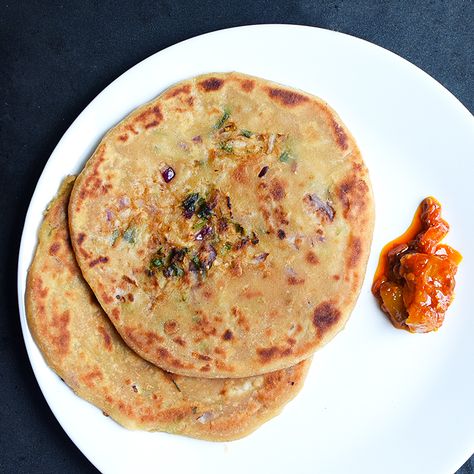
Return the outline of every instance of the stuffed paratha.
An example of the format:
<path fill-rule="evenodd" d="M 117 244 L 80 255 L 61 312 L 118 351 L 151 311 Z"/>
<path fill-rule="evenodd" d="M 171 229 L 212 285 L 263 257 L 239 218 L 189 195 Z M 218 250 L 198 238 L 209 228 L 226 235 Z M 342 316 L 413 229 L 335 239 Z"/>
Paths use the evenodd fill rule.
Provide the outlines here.
<path fill-rule="evenodd" d="M 73 245 L 84 276 L 116 328 L 130 347 L 158 366 L 183 375 L 210 377 L 236 377 L 253 375 L 287 367 L 301 361 L 333 337 L 343 327 L 355 303 L 364 276 L 373 227 L 373 200 L 367 171 L 353 137 L 330 106 L 314 96 L 253 77 L 235 73 L 200 76 L 176 85 L 134 112 L 107 134 L 75 183 L 70 205 L 70 224 Z"/>
<path fill-rule="evenodd" d="M 262 376 L 243 379 L 197 379 L 169 374 L 142 359 L 126 346 L 100 307 L 83 278 L 75 260 L 70 244 L 66 213 L 73 179 L 69 178 L 64 183 L 57 198 L 50 205 L 40 230 L 39 242 L 33 262 L 29 270 L 26 301 L 29 327 L 47 362 L 78 395 L 94 404 L 122 425 L 132 429 L 158 430 L 212 440 L 227 440 L 239 438 L 249 433 L 276 414 L 301 388 L 309 364 L 307 360 L 294 367 Z"/>

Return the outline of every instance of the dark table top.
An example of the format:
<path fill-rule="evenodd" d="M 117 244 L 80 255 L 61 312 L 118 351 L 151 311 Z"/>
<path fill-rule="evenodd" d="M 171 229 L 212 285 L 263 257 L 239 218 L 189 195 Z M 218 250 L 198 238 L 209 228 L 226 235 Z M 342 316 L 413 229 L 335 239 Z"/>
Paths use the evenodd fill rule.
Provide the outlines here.
<path fill-rule="evenodd" d="M 67 437 L 49 409 L 37 385 L 26 354 L 20 328 L 16 295 L 16 263 L 22 226 L 29 201 L 43 167 L 60 138 L 81 111 L 104 87 L 129 68 L 148 56 L 179 41 L 214 30 L 241 25 L 264 23 L 288 23 L 310 25 L 343 32 L 365 39 L 397 53 L 429 73 L 455 95 L 470 111 L 474 111 L 474 94 L 472 79 L 474 71 L 473 46 L 474 5 L 471 0 L 373 2 L 369 0 L 313 2 L 307 0 L 247 1 L 151 1 L 119 2 L 84 0 L 75 2 L 59 1 L 2 2 L 0 18 L 0 82 L 2 94 L 0 124 L 0 215 L 3 221 L 0 236 L 0 286 L 2 293 L 0 302 L 0 472 L 85 473 L 97 471 Z M 458 472 L 464 474 L 474 474 L 474 456 Z"/>

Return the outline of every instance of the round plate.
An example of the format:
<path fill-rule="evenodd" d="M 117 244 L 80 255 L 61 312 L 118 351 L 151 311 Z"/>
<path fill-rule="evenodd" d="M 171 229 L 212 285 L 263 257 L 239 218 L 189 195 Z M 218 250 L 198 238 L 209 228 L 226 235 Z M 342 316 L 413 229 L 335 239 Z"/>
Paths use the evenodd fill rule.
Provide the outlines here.
<path fill-rule="evenodd" d="M 474 119 L 454 97 L 431 77 L 396 55 L 364 41 L 346 35 L 309 27 L 281 25 L 267 25 L 229 29 L 197 37 L 159 52 L 126 72 L 95 98 L 70 127 L 53 152 L 38 183 L 26 217 L 19 258 L 18 289 L 22 328 L 31 364 L 47 402 L 68 435 L 97 468 L 106 473 L 155 472 L 231 473 L 254 472 L 406 473 L 445 473 L 455 471 L 474 451 L 474 380 L 472 376 L 474 323 L 470 293 L 474 287 L 472 198 Z M 90 404 L 80 399 L 47 367 L 27 328 L 24 303 L 26 275 L 36 244 L 41 216 L 65 175 L 79 172 L 104 133 L 140 104 L 146 102 L 177 81 L 205 72 L 235 70 L 301 89 L 321 97 L 334 107 L 358 141 L 371 175 L 375 195 L 377 215 L 373 245 L 364 286 L 353 314 L 344 331 L 315 357 L 303 391 L 279 415 L 245 439 L 230 443 L 211 443 L 160 433 L 132 432 L 122 428 Z M 444 216 L 453 228 L 446 240 L 465 255 L 458 273 L 457 296 L 440 331 L 418 336 L 394 329 L 377 306 L 369 290 L 381 246 L 405 230 L 419 202 L 427 195 L 433 195 L 443 204 Z"/>

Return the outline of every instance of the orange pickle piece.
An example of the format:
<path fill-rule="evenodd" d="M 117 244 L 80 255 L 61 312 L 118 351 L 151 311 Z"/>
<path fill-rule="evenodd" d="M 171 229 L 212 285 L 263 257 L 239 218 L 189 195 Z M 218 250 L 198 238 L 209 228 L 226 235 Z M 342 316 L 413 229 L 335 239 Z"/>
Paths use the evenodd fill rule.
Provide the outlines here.
<path fill-rule="evenodd" d="M 393 325 L 397 328 L 419 333 L 424 333 L 437 330 L 443 323 L 445 314 L 454 297 L 455 279 L 457 268 L 462 259 L 461 254 L 451 247 L 440 242 L 449 231 L 449 225 L 441 216 L 441 204 L 431 196 L 423 200 L 417 210 L 410 226 L 404 234 L 385 245 L 381 252 L 371 291 L 378 300 L 381 308 L 388 316 Z"/>

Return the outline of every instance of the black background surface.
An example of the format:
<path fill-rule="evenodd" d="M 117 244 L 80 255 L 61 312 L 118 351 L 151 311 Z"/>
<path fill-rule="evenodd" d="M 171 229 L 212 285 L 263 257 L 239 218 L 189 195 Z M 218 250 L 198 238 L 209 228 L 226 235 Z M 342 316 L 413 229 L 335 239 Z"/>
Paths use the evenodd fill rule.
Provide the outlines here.
<path fill-rule="evenodd" d="M 377 2 L 369 1 L 340 1 L 322 2 L 297 0 L 275 1 L 168 1 L 147 2 L 78 1 L 74 2 L 0 2 L 0 82 L 2 97 L 0 108 L 0 222 L 0 473 L 82 473 L 97 472 L 67 437 L 50 411 L 37 385 L 28 360 L 21 335 L 16 297 L 16 263 L 23 221 L 34 187 L 47 160 L 60 138 L 84 107 L 109 83 L 133 65 L 152 54 L 179 41 L 210 31 L 239 25 L 265 23 L 290 23 L 316 26 L 343 32 L 365 39 L 399 54 L 430 74 L 461 100 L 470 111 L 474 111 L 473 74 L 473 45 L 474 4 L 470 0 Z M 474 457 L 458 473 L 474 474 Z"/>

